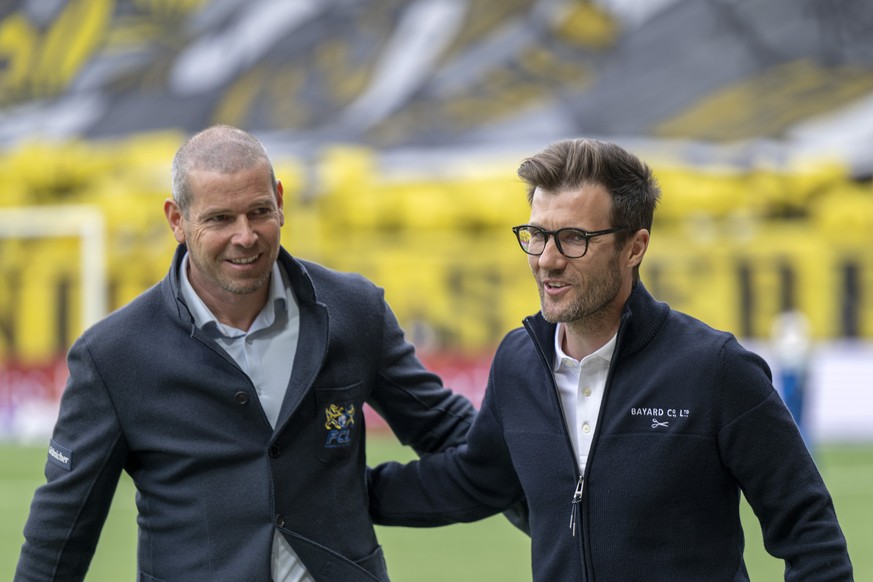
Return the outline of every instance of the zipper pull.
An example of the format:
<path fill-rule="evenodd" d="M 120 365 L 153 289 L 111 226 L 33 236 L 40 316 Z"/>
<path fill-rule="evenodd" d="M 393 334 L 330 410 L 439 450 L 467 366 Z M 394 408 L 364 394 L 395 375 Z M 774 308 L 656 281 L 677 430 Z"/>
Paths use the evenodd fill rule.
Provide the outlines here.
<path fill-rule="evenodd" d="M 582 497 L 584 476 L 580 475 L 576 487 L 572 500 L 571 505 L 570 528 L 572 530 L 572 534 L 575 538 L 576 532 L 576 516 L 578 505 L 581 501 Z"/>

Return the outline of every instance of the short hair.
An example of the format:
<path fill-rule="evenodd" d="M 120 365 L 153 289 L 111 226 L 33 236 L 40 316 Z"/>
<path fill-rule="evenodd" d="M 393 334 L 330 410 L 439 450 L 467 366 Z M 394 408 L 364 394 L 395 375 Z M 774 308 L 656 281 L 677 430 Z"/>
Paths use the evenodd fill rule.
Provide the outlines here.
<path fill-rule="evenodd" d="M 175 155 L 172 164 L 172 195 L 182 212 L 186 216 L 192 200 L 192 194 L 188 178 L 192 170 L 205 170 L 223 173 L 233 173 L 263 164 L 268 168 L 274 193 L 276 192 L 276 180 L 272 163 L 263 144 L 250 134 L 238 128 L 227 125 L 214 125 L 192 136 L 181 146 Z"/>
<path fill-rule="evenodd" d="M 553 143 L 537 154 L 523 160 L 516 173 L 528 186 L 528 202 L 532 204 L 534 192 L 538 188 L 553 192 L 578 188 L 586 184 L 601 185 L 608 191 L 612 199 L 612 206 L 610 214 L 611 226 L 627 226 L 631 231 L 616 233 L 616 244 L 620 247 L 638 230 L 644 228 L 651 231 L 654 211 L 660 196 L 660 189 L 650 168 L 638 158 L 615 144 L 591 139 L 568 139 Z"/>

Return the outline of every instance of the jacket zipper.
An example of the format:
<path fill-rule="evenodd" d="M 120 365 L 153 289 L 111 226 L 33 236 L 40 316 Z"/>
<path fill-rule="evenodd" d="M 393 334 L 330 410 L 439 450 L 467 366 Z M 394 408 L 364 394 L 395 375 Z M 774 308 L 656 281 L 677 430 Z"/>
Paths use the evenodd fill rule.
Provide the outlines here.
<path fill-rule="evenodd" d="M 584 480 L 584 476 L 580 474 L 571 503 L 570 528 L 574 537 L 576 534 L 576 526 L 578 519 L 577 515 L 580 511 L 580 506 L 582 498 Z"/>
<path fill-rule="evenodd" d="M 577 522 L 581 525 L 581 508 L 584 489 L 584 473 L 579 475 L 571 502 L 570 530 L 575 538 Z M 552 370 L 548 360 L 539 342 L 531 321 L 525 319 L 524 325 L 543 361 L 546 365 L 546 370 Z M 554 380 L 554 376 L 550 373 L 554 390 L 561 413 L 561 419 L 571 452 L 573 451 L 572 443 L 561 397 Z M 580 547 L 583 570 L 586 579 L 593 579 L 593 572 L 589 571 L 587 563 L 589 559 L 587 545 L 582 538 Z M 605 409 L 606 401 L 606 396 L 614 371 L 617 359 L 614 355 L 610 364 L 606 385 L 604 391 L 604 399 L 601 405 Z M 618 350 L 628 314 L 623 313 L 620 320 L 616 343 L 616 350 Z M 594 452 L 597 438 L 593 441 L 586 468 L 586 473 L 589 469 Z M 578 474 L 578 465 L 574 456 L 573 461 L 574 468 Z"/>
<path fill-rule="evenodd" d="M 572 453 L 573 449 L 572 440 L 570 436 L 570 430 L 567 424 L 563 403 L 552 373 L 550 372 L 550 376 L 557 401 L 561 414 L 561 423 L 565 430 L 564 432 L 567 439 L 567 444 L 571 454 L 574 471 L 578 474 L 578 478 L 571 501 L 571 510 L 569 527 L 574 538 L 576 535 L 576 527 L 580 520 L 581 514 L 580 508 L 583 494 L 584 476 L 579 473 L 577 460 Z M 524 324 L 542 360 L 545 362 L 547 370 L 551 371 L 551 366 L 537 339 L 536 334 L 528 321 L 525 321 Z"/>

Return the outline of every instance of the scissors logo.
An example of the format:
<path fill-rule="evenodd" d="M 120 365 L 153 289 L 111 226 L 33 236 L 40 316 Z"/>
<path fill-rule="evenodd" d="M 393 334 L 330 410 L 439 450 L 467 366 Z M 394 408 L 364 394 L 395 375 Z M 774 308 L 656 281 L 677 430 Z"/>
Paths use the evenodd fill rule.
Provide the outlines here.
<path fill-rule="evenodd" d="M 661 422 L 654 418 L 653 417 L 652 422 L 653 423 L 651 427 L 654 429 L 660 427 L 668 427 L 669 423 L 669 421 L 667 421 Z"/>

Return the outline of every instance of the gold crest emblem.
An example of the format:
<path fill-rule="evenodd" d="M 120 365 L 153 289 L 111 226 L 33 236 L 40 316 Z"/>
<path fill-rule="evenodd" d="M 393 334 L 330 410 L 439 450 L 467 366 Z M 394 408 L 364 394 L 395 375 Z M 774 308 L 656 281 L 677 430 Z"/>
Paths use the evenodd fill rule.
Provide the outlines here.
<path fill-rule="evenodd" d="M 332 404 L 325 409 L 326 420 L 325 429 L 335 429 L 340 430 L 348 428 L 354 424 L 354 420 L 355 408 L 353 404 L 346 407 Z"/>

